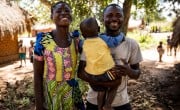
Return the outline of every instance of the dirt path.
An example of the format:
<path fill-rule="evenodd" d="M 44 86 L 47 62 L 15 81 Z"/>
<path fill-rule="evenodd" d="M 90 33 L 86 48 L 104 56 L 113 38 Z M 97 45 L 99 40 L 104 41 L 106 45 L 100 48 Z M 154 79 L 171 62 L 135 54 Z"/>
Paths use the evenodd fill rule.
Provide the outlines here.
<path fill-rule="evenodd" d="M 1 65 L 0 66 L 0 79 L 1 79 L 6 82 L 13 83 L 15 83 L 16 80 L 21 80 L 26 76 L 32 76 L 33 74 L 32 75 L 33 69 L 32 65 L 29 60 L 28 58 L 26 61 L 26 66 L 20 67 L 22 68 L 19 68 L 20 62 L 18 61 L 12 62 L 7 64 Z M 24 61 L 23 64 L 24 65 Z"/>
<path fill-rule="evenodd" d="M 154 49 L 146 50 L 142 52 L 144 60 L 141 64 L 142 71 L 142 75 L 140 77 L 137 81 L 131 80 L 129 82 L 129 89 L 130 99 L 131 99 L 134 110 L 180 110 L 180 84 L 179 86 L 180 80 L 180 66 L 175 65 L 177 66 L 176 67 L 175 69 L 174 64 L 180 63 L 180 52 L 178 52 L 176 57 L 172 56 L 167 56 L 166 52 L 163 57 L 163 62 L 158 62 L 158 55 L 155 47 Z"/>

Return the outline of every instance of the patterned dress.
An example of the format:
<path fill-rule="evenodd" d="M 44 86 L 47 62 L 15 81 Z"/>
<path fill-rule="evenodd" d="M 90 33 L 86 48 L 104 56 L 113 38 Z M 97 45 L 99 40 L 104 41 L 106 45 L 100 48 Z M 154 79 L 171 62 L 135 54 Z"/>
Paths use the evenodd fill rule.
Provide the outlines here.
<path fill-rule="evenodd" d="M 69 47 L 65 48 L 58 47 L 53 39 L 52 34 L 53 33 L 39 33 L 37 36 L 35 48 L 34 53 L 35 51 L 35 59 L 39 60 L 40 61 L 44 61 L 44 78 L 43 82 L 44 86 L 45 105 L 48 110 L 74 110 L 76 107 L 76 110 L 85 110 L 81 95 L 81 91 L 80 91 L 78 83 L 75 78 L 75 74 L 77 70 L 77 57 L 75 44 L 73 39 L 71 42 L 71 44 Z"/>

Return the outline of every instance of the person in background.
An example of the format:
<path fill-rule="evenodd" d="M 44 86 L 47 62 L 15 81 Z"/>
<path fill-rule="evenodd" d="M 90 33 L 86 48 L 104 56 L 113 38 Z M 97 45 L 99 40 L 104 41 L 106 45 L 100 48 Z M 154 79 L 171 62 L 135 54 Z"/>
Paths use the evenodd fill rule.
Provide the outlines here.
<path fill-rule="evenodd" d="M 75 42 L 71 33 L 69 28 L 72 21 L 72 11 L 70 7 L 66 2 L 59 1 L 51 6 L 51 19 L 55 25 L 56 27 L 55 29 L 50 32 L 44 33 L 38 33 L 37 35 L 35 47 L 34 52 L 34 63 L 33 61 L 34 69 L 34 84 L 35 100 L 36 110 L 85 110 L 85 107 L 82 98 L 82 94 L 79 87 L 79 83 L 76 78 L 77 67 L 78 61 L 78 51 L 77 53 Z"/>
<path fill-rule="evenodd" d="M 20 64 L 19 68 L 24 66 L 23 65 L 22 66 L 23 60 L 26 67 L 26 48 L 27 47 L 23 46 L 23 40 L 20 40 L 19 43 L 19 54 Z"/>
<path fill-rule="evenodd" d="M 142 60 L 142 57 L 139 45 L 136 41 L 130 38 L 126 37 L 125 36 L 121 30 L 121 29 L 123 25 L 124 17 L 123 10 L 119 5 L 115 4 L 109 4 L 103 11 L 103 23 L 105 27 L 105 33 L 100 35 L 100 36 L 103 40 L 108 42 L 109 44 L 114 45 L 110 48 L 112 56 L 115 62 L 115 67 L 111 69 L 106 71 L 108 73 L 112 73 L 113 77 L 117 78 L 117 80 L 109 81 L 105 82 L 97 81 L 93 79 L 86 76 L 85 74 L 89 74 L 85 72 L 86 63 L 86 59 L 85 55 L 81 54 L 81 57 L 79 65 L 78 73 L 78 77 L 92 84 L 101 86 L 106 87 L 115 87 L 118 85 L 119 85 L 117 91 L 117 92 L 114 99 L 112 103 L 112 106 L 114 110 L 132 110 L 129 100 L 127 89 L 127 83 L 129 78 L 136 79 L 140 76 L 141 72 L 139 64 Z M 87 97 L 86 110 L 98 110 L 98 105 L 97 100 L 98 92 L 94 91 L 91 87 L 87 93 Z M 120 86 L 119 84 L 119 80 L 120 81 L 117 77 L 118 77 L 121 76 L 122 78 Z"/>
<path fill-rule="evenodd" d="M 30 41 L 29 54 L 30 62 L 33 63 L 33 59 L 34 49 L 34 44 L 33 40 Z"/>
<path fill-rule="evenodd" d="M 82 34 L 85 39 L 82 47 L 83 54 L 85 55 L 86 59 L 86 64 L 85 71 L 89 74 L 86 74 L 88 77 L 93 79 L 97 81 L 108 81 L 115 80 L 114 77 L 110 77 L 112 76 L 110 72 L 109 74 L 104 73 L 108 70 L 109 70 L 115 66 L 115 64 L 111 55 L 110 50 L 108 46 L 105 41 L 98 36 L 99 31 L 100 27 L 99 27 L 97 22 L 95 18 L 87 18 L 80 23 L 80 29 Z M 98 102 L 98 109 L 101 110 L 103 109 L 104 110 L 112 109 L 111 105 L 116 93 L 117 87 L 119 86 L 106 88 L 99 86 L 93 85 L 90 83 L 91 86 L 93 90 L 98 92 L 97 100 Z M 107 96 L 107 100 L 103 100 L 106 98 Z M 118 79 L 121 80 L 121 78 Z"/>
<path fill-rule="evenodd" d="M 171 40 L 170 36 L 167 36 L 167 55 L 170 55 L 171 57 L 171 50 L 172 52 L 171 45 Z"/>
<path fill-rule="evenodd" d="M 164 53 L 163 43 L 164 42 L 160 41 L 158 47 L 157 45 L 157 49 L 159 56 L 159 62 L 162 62 L 162 57 Z"/>
<path fill-rule="evenodd" d="M 172 50 L 174 54 L 174 57 L 176 57 L 177 47 L 178 47 L 177 44 L 174 44 L 171 39 L 169 35 L 167 38 L 167 55 L 173 56 L 172 55 Z"/>

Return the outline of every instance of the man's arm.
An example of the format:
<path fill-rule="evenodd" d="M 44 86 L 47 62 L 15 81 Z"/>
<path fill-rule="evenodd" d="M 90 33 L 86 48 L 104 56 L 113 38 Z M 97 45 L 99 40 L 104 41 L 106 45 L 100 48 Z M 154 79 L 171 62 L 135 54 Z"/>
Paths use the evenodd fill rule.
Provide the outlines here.
<path fill-rule="evenodd" d="M 141 73 L 141 71 L 139 67 L 139 63 L 131 65 L 130 64 L 131 70 L 131 71 L 127 73 L 128 76 L 133 79 L 138 79 Z"/>
<path fill-rule="evenodd" d="M 91 83 L 92 85 L 96 85 L 106 87 L 114 87 L 120 84 L 121 83 L 121 79 L 114 80 L 106 82 L 102 82 L 96 81 L 90 78 L 85 75 L 86 71 L 84 70 L 86 65 L 86 62 L 84 61 L 80 61 L 78 71 L 78 77 L 87 82 Z M 116 72 L 115 70 L 114 72 Z"/>
<path fill-rule="evenodd" d="M 43 93 L 43 77 L 44 65 L 44 61 L 37 61 L 35 58 L 33 62 L 34 72 L 34 86 L 35 100 L 36 110 L 43 110 L 43 104 L 44 100 Z"/>
<path fill-rule="evenodd" d="M 133 64 L 129 66 L 127 62 L 126 61 L 122 59 L 122 60 L 124 64 L 125 65 L 117 65 L 117 68 L 119 68 L 119 74 L 116 75 L 119 75 L 124 76 L 128 75 L 130 78 L 134 79 L 138 79 L 141 73 L 140 66 L 139 68 L 139 63 Z"/>

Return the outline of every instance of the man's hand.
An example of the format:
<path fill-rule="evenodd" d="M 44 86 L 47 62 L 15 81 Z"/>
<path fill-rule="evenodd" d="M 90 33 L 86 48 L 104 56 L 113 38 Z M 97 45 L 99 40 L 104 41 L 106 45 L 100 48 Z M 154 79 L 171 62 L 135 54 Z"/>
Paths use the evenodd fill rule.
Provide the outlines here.
<path fill-rule="evenodd" d="M 121 60 L 123 63 L 123 65 L 115 65 L 115 67 L 110 70 L 109 70 L 113 75 L 114 76 L 117 78 L 128 75 L 129 72 L 131 72 L 131 69 L 128 64 L 126 60 L 125 59 L 121 59 Z"/>
<path fill-rule="evenodd" d="M 121 77 L 124 76 L 128 75 L 129 77 L 133 79 L 137 79 L 139 76 L 141 72 L 139 68 L 139 63 L 131 65 L 129 65 L 127 61 L 125 59 L 121 59 L 121 60 L 123 63 L 123 65 L 115 65 L 115 67 L 109 70 L 113 75 L 115 78 L 116 79 Z"/>

